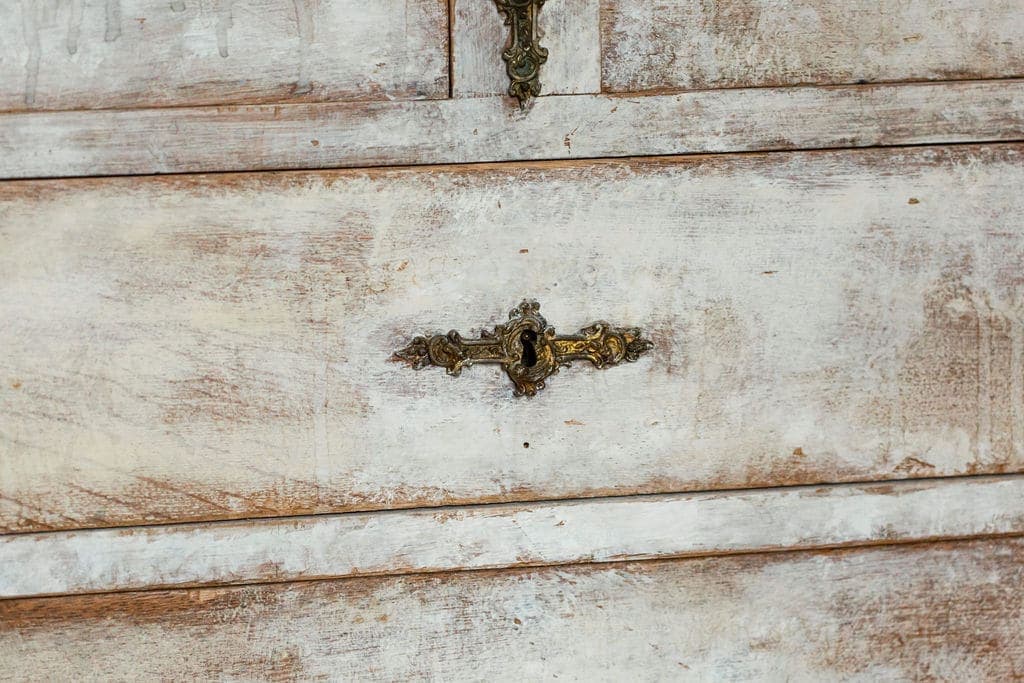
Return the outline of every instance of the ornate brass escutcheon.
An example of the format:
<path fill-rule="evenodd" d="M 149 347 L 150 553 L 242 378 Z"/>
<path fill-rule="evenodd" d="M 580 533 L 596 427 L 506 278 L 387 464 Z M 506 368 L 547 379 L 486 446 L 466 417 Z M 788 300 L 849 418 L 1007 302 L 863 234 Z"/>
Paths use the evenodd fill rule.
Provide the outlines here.
<path fill-rule="evenodd" d="M 540 94 L 541 86 L 539 79 L 540 68 L 547 60 L 548 51 L 539 45 L 536 33 L 536 18 L 545 0 L 495 0 L 499 12 L 504 15 L 506 25 L 510 26 L 511 38 L 509 47 L 503 51 L 502 55 L 510 81 L 509 95 L 518 98 L 521 108 L 529 98 Z"/>
<path fill-rule="evenodd" d="M 558 335 L 539 313 L 540 305 L 534 301 L 524 301 L 509 313 L 509 323 L 495 326 L 493 331 L 482 331 L 479 339 L 464 339 L 454 330 L 445 335 L 422 336 L 414 338 L 408 346 L 396 352 L 395 356 L 418 370 L 430 365 L 444 367 L 449 375 L 459 376 L 462 369 L 476 363 L 500 364 L 515 385 L 515 396 L 532 396 L 544 388 L 546 379 L 576 360 L 588 360 L 599 369 L 637 360 L 643 353 L 654 347 L 651 341 L 642 338 L 640 329 L 615 327 L 603 321 L 593 323 L 574 335 Z"/>

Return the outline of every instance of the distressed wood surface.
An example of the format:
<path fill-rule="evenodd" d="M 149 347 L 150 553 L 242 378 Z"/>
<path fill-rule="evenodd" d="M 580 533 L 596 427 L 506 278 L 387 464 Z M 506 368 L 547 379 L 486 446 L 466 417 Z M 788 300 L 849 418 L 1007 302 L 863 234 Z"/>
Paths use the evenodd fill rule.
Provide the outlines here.
<path fill-rule="evenodd" d="M 0 597 L 70 594 L 170 587 L 255 583 L 365 575 L 432 572 L 531 565 L 547 565 L 858 545 L 1024 533 L 1024 475 L 868 485 L 845 485 L 703 494 L 612 498 L 582 501 L 360 513 L 241 522 L 193 524 L 0 536 Z"/>
<path fill-rule="evenodd" d="M 0 110 L 54 110 L 238 103 L 447 97 L 448 91 L 448 21 L 446 0 L 25 0 L 0 2 Z"/>
<path fill-rule="evenodd" d="M 789 553 L 506 571 L 359 579 L 260 586 L 0 601 L 0 668 L 8 680 L 124 679 L 363 680 L 503 680 L 509 678 L 611 680 L 1012 680 L 1024 670 L 1024 542 L 1008 539 L 837 551 Z"/>
<path fill-rule="evenodd" d="M 542 96 L 557 94 L 574 94 L 597 93 L 601 91 L 601 52 L 599 0 L 557 0 L 546 4 L 539 14 L 537 31 L 540 45 L 549 50 L 548 59 L 541 70 Z M 475 97 L 507 94 L 509 82 L 502 54 L 508 43 L 510 30 L 497 10 L 494 0 L 453 0 L 452 63 L 453 95 L 457 97 Z"/>
<path fill-rule="evenodd" d="M 0 115 L 0 178 L 136 174 L 448 163 L 794 149 L 1024 140 L 1024 81 L 927 85 L 731 90 L 633 98 L 600 96 L 540 97 L 524 112 L 508 97 L 476 98 L 441 101 L 301 105 Z"/>
<path fill-rule="evenodd" d="M 1018 145 L 952 147 L 418 169 L 14 182 L 0 185 L 0 319 L 0 528 L 21 531 L 464 503 L 1022 471 L 1024 463 L 1024 166 Z M 555 377 L 536 400 L 514 399 L 507 378 L 493 366 L 477 366 L 455 380 L 434 367 L 417 373 L 390 357 L 414 335 L 457 329 L 467 336 L 494 325 L 524 297 L 538 298 L 551 325 L 568 333 L 598 318 L 644 328 L 657 347 L 637 363 L 601 371 L 579 365 Z"/>
<path fill-rule="evenodd" d="M 602 79 L 604 91 L 619 92 L 737 87 L 1014 77 L 1024 75 L 1024 17 L 1019 0 L 869 0 L 777 2 L 773 0 L 731 0 L 694 2 L 690 0 L 601 0 Z"/>

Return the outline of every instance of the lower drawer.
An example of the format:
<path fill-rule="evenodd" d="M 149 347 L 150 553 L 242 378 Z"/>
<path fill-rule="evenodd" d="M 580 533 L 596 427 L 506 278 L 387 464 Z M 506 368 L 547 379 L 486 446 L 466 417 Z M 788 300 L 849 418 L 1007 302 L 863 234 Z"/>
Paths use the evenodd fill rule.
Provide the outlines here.
<path fill-rule="evenodd" d="M 89 677 L 125 679 L 192 678 L 299 680 L 324 679 L 462 679 L 565 678 L 585 680 L 883 679 L 1006 680 L 1020 676 L 1024 665 L 1024 540 L 988 540 L 855 550 L 781 553 L 702 559 L 311 582 L 256 586 L 0 601 L 0 668 L 4 678 L 56 680 Z"/>

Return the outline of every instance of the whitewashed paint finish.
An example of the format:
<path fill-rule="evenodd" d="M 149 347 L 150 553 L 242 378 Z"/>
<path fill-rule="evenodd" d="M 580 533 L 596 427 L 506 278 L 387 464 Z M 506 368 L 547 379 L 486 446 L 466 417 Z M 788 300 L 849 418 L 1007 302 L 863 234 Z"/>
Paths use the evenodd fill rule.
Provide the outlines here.
<path fill-rule="evenodd" d="M 542 95 L 597 93 L 601 91 L 601 54 L 599 0 L 558 0 L 547 3 L 538 15 L 537 26 L 540 46 L 549 50 L 548 59 L 541 71 Z M 502 55 L 508 44 L 510 30 L 497 10 L 494 0 L 454 0 L 452 42 L 452 82 L 454 97 L 471 97 L 505 95 L 510 85 Z"/>
<path fill-rule="evenodd" d="M 0 669 L 11 679 L 228 680 L 586 680 L 590 681 L 825 680 L 1013 680 L 1024 668 L 1024 544 L 1019 540 L 993 540 L 809 553 L 788 553 L 493 572 L 359 579 L 264 586 L 0 601 Z"/>
<path fill-rule="evenodd" d="M 598 499 L 581 501 L 363 513 L 255 521 L 110 529 L 0 536 L 0 598 L 65 594 L 338 577 L 626 560 L 788 549 L 817 548 L 1024 533 L 1024 476 L 1005 476 L 872 485 L 845 485 L 720 493 Z"/>
<path fill-rule="evenodd" d="M 592 96 L 540 97 L 524 112 L 508 97 L 437 101 L 300 105 L 38 114 L 0 115 L 0 178 L 107 175 L 422 164 L 795 149 L 1018 140 L 1024 138 L 1024 81 L 928 85 L 732 90 L 646 97 Z"/>
<path fill-rule="evenodd" d="M 264 102 L 447 97 L 448 91 L 448 21 L 446 0 L 6 0 L 0 4 L 0 110 L 34 110 L 120 108 Z"/>
<path fill-rule="evenodd" d="M 1024 17 L 1019 0 L 800 0 L 794 3 L 765 0 L 694 1 L 690 0 L 602 0 L 602 77 L 604 90 L 621 92 L 707 88 L 1013 77 L 1024 75 Z"/>
<path fill-rule="evenodd" d="M 1024 158 L 1017 144 L 420 169 L 12 182 L 0 191 L 0 499 L 0 527 L 18 531 L 446 504 L 1022 471 L 1024 467 L 1024 396 L 1021 391 L 1024 284 Z M 515 399 L 508 379 L 494 366 L 473 367 L 455 380 L 434 367 L 417 373 L 390 357 L 414 335 L 457 329 L 469 336 L 495 324 L 524 297 L 538 298 L 551 325 L 567 333 L 598 319 L 642 327 L 657 346 L 637 363 L 601 371 L 580 364 L 554 377 L 540 397 Z"/>

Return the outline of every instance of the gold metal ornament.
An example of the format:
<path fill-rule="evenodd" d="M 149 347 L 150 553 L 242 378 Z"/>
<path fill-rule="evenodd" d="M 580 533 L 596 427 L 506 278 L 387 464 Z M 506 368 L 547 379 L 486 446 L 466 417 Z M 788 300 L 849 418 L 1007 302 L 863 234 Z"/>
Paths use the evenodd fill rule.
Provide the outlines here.
<path fill-rule="evenodd" d="M 501 53 L 510 79 L 509 95 L 518 99 L 521 107 L 525 106 L 527 100 L 540 94 L 541 86 L 539 79 L 540 68 L 547 61 L 548 51 L 539 45 L 536 33 L 536 23 L 537 15 L 546 0 L 495 0 L 499 12 L 505 16 L 505 25 L 510 26 L 511 37 L 510 46 Z"/>
<path fill-rule="evenodd" d="M 429 366 L 444 367 L 449 375 L 458 377 L 463 369 L 477 363 L 500 364 L 514 384 L 516 396 L 533 396 L 545 387 L 546 379 L 576 360 L 589 360 L 597 369 L 635 361 L 644 353 L 653 348 L 653 342 L 642 338 L 640 329 L 615 327 L 603 321 L 593 323 L 574 335 L 557 335 L 555 331 L 539 313 L 540 304 L 526 300 L 509 313 L 509 323 L 495 326 L 493 331 L 482 331 L 479 339 L 465 339 L 454 329 L 446 335 L 421 336 L 414 338 L 409 345 L 395 353 L 395 357 L 405 361 L 416 370 Z"/>

